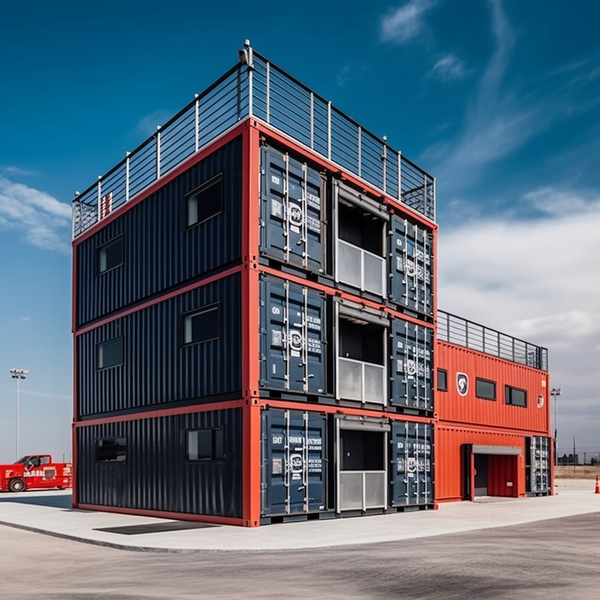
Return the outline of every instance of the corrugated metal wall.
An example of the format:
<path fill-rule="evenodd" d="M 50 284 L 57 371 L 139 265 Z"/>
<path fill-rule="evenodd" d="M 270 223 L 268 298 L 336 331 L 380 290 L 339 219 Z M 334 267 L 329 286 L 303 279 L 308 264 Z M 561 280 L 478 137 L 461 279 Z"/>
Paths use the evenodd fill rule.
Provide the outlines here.
<path fill-rule="evenodd" d="M 543 432 L 547 432 L 549 425 L 549 405 L 547 401 L 549 389 L 548 373 L 506 361 L 471 350 L 437 341 L 436 346 L 436 367 L 447 370 L 448 376 L 448 391 L 436 391 L 435 409 L 441 420 Z M 505 385 L 527 390 L 527 407 L 509 405 L 505 404 Z M 496 382 L 496 400 L 488 400 L 476 397 L 476 377 Z M 458 394 L 456 379 L 458 373 L 467 374 L 469 383 L 465 397 Z M 538 396 L 543 397 L 540 403 Z"/>
<path fill-rule="evenodd" d="M 510 474 L 506 472 L 497 472 L 495 476 L 488 471 L 488 487 L 492 481 L 492 490 L 494 485 L 493 481 L 502 479 L 503 485 L 508 481 L 513 481 L 513 494 L 519 490 L 524 493 L 525 489 L 525 435 L 513 434 L 503 432 L 483 431 L 472 428 L 463 428 L 446 425 L 441 425 L 436 428 L 435 436 L 436 476 L 436 501 L 461 500 L 465 498 L 465 480 L 467 475 L 463 445 L 470 444 L 493 446 L 518 447 L 522 448 L 521 456 L 500 457 L 517 461 L 518 468 L 516 473 L 510 473 L 511 479 L 505 479 Z"/>
<path fill-rule="evenodd" d="M 215 152 L 84 241 L 76 246 L 77 258 L 76 289 L 77 325 L 80 326 L 226 265 L 240 262 L 241 246 L 242 145 L 240 137 Z M 222 213 L 186 230 L 186 194 L 219 173 L 223 173 L 224 192 Z M 123 235 L 124 261 L 122 265 L 99 276 L 97 262 L 97 248 L 119 235 Z"/>
<path fill-rule="evenodd" d="M 77 338 L 77 373 L 79 417 L 113 413 L 117 411 L 164 406 L 179 401 L 202 403 L 215 400 L 217 396 L 239 397 L 241 389 L 241 295 L 240 274 L 235 274 L 133 313 L 84 333 Z M 202 343 L 186 346 L 182 342 L 182 314 L 218 302 L 219 338 Z M 121 365 L 101 370 L 96 369 L 97 343 L 121 337 L 123 361 Z"/>
<path fill-rule="evenodd" d="M 242 482 L 242 409 L 231 409 L 80 427 L 77 431 L 78 459 L 77 486 L 78 502 L 84 504 L 158 511 L 178 512 L 194 515 L 208 515 L 241 518 L 243 489 Z M 186 461 L 186 430 L 202 429 L 222 426 L 225 458 L 217 461 Z M 125 462 L 96 463 L 96 440 L 111 437 L 125 437 L 127 442 L 127 454 Z"/>

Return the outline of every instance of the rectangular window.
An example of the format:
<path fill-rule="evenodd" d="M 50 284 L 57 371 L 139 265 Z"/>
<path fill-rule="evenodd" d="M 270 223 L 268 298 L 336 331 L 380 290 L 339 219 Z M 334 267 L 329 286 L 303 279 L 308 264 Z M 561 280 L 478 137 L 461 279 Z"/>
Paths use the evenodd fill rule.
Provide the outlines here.
<path fill-rule="evenodd" d="M 219 338 L 219 307 L 217 303 L 197 311 L 189 313 L 183 316 L 183 341 L 184 345 L 195 344 L 205 342 Z"/>
<path fill-rule="evenodd" d="M 122 342 L 121 337 L 97 344 L 97 370 L 104 369 L 120 365 L 122 364 Z"/>
<path fill-rule="evenodd" d="M 214 428 L 187 431 L 186 460 L 191 461 L 197 461 L 220 460 L 224 459 L 224 443 L 223 428 Z"/>
<path fill-rule="evenodd" d="M 127 458 L 127 440 L 123 437 L 118 438 L 109 438 L 96 440 L 96 462 L 100 463 L 109 462 L 125 462 Z"/>
<path fill-rule="evenodd" d="M 447 383 L 447 371 L 443 369 L 437 369 L 437 390 L 440 391 L 446 391 L 448 390 Z"/>
<path fill-rule="evenodd" d="M 220 173 L 191 192 L 187 195 L 186 208 L 186 229 L 201 223 L 223 212 L 223 196 L 224 198 L 223 174 Z"/>
<path fill-rule="evenodd" d="M 526 407 L 527 405 L 527 394 L 526 390 L 521 389 L 506 385 L 505 388 L 505 400 L 506 404 L 517 406 Z"/>
<path fill-rule="evenodd" d="M 489 400 L 496 400 L 496 382 L 489 380 L 478 378 L 476 378 L 476 397 Z"/>
<path fill-rule="evenodd" d="M 97 254 L 98 274 L 102 274 L 123 264 L 123 236 L 120 236 L 104 244 L 97 249 Z"/>

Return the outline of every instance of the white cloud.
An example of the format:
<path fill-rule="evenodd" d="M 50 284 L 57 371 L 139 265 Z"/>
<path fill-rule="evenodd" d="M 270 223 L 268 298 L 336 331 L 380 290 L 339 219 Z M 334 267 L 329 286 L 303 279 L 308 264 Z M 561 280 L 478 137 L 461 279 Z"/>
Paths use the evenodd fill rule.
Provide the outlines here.
<path fill-rule="evenodd" d="M 448 81 L 464 79 L 468 74 L 463 61 L 458 58 L 454 54 L 450 53 L 443 56 L 439 59 L 431 70 L 429 75 L 435 77 L 444 81 Z"/>
<path fill-rule="evenodd" d="M 433 0 L 413 0 L 396 9 L 391 11 L 382 19 L 381 28 L 381 40 L 387 42 L 392 42 L 403 43 L 408 41 L 420 34 L 424 28 L 423 17 L 425 12 L 434 4 Z"/>
<path fill-rule="evenodd" d="M 597 265 L 600 249 L 600 195 L 548 188 L 528 192 L 522 200 L 546 206 L 549 210 L 543 219 L 527 222 L 508 219 L 474 219 L 461 225 L 440 229 L 438 249 L 439 305 L 441 309 L 549 349 L 552 385 L 562 387 L 570 402 L 562 404 L 563 433 L 571 437 L 575 434 L 582 445 L 597 446 L 597 440 L 583 438 L 585 416 L 577 420 L 574 413 L 590 404 L 600 408 L 600 395 L 598 383 L 598 346 L 600 338 L 600 270 Z"/>
<path fill-rule="evenodd" d="M 446 191 L 451 191 L 478 177 L 482 167 L 498 159 L 508 155 L 523 144 L 543 128 L 541 113 L 533 107 L 529 107 L 519 99 L 516 93 L 501 92 L 501 86 L 509 61 L 514 41 L 514 35 L 504 13 L 500 0 L 490 0 L 491 12 L 491 21 L 495 42 L 495 49 L 478 84 L 473 104 L 469 108 L 461 136 L 449 145 L 438 146 L 430 149 L 429 155 L 441 161 L 436 170 L 439 183 Z M 452 59 L 445 62 L 448 68 L 452 66 Z"/>
<path fill-rule="evenodd" d="M 15 183 L 0 175 L 0 227 L 7 229 L 13 229 L 21 232 L 28 243 L 39 248 L 69 253 L 71 210 L 70 205 L 59 201 L 47 193 L 19 183 Z"/>

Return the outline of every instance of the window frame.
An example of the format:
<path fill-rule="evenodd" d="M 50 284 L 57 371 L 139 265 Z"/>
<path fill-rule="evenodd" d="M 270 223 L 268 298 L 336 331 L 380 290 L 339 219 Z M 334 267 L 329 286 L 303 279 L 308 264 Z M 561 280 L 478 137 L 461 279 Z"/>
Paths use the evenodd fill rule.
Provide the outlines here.
<path fill-rule="evenodd" d="M 123 365 L 123 340 L 122 336 L 118 336 L 101 342 L 96 342 L 96 371 L 103 371 L 112 368 L 118 367 Z M 100 349 L 108 345 L 116 344 L 117 342 L 119 346 L 119 362 L 112 363 L 108 365 L 104 365 L 100 366 Z"/>
<path fill-rule="evenodd" d="M 187 231 L 192 229 L 203 223 L 204 223 L 224 212 L 225 188 L 224 181 L 224 172 L 221 171 L 204 182 L 185 195 L 184 212 L 184 230 Z M 196 199 L 196 215 L 198 215 L 198 209 L 199 203 L 197 199 L 201 194 L 217 184 L 220 184 L 219 210 L 208 215 L 201 219 L 197 216 L 195 222 L 190 222 L 190 204 Z"/>
<path fill-rule="evenodd" d="M 218 462 L 222 461 L 226 458 L 224 428 L 221 426 L 214 426 L 212 427 L 204 427 L 189 429 L 186 430 L 185 453 L 185 460 L 189 463 L 195 463 Z M 195 458 L 190 458 L 190 434 L 202 434 L 210 434 L 210 454 L 199 455 Z M 200 447 L 197 443 L 196 451 Z"/>
<path fill-rule="evenodd" d="M 114 436 L 110 437 L 96 438 L 95 443 L 95 464 L 122 463 L 126 463 L 128 454 L 128 441 L 126 436 Z M 115 449 L 114 458 L 100 458 L 100 449 L 103 442 L 107 442 L 109 441 L 115 441 Z"/>
<path fill-rule="evenodd" d="M 497 401 L 497 381 L 491 380 L 484 378 L 476 377 L 476 381 L 475 394 L 477 398 L 486 400 L 491 401 Z M 493 396 L 485 395 L 480 392 L 479 385 L 480 383 L 487 384 L 491 384 L 493 387 Z"/>
<path fill-rule="evenodd" d="M 101 276 L 123 265 L 125 258 L 124 238 L 123 234 L 120 234 L 103 243 L 96 248 L 96 264 L 97 276 Z M 120 262 L 104 269 L 101 268 L 101 253 L 111 246 L 118 243 L 121 245 Z"/>
<path fill-rule="evenodd" d="M 221 335 L 220 307 L 220 303 L 217 301 L 181 314 L 181 343 L 182 347 L 188 347 L 209 342 L 220 339 Z M 216 336 L 204 339 L 187 341 L 187 323 L 191 321 L 194 317 L 211 311 L 216 311 L 217 315 L 216 321 L 217 327 L 217 331 Z"/>
<path fill-rule="evenodd" d="M 527 390 L 513 386 L 509 385 L 505 385 L 505 403 L 508 405 L 520 407 L 527 408 L 528 404 L 527 394 Z M 517 403 L 513 401 L 513 392 L 522 392 L 524 400 L 524 403 Z"/>
<path fill-rule="evenodd" d="M 447 392 L 448 390 L 448 370 L 446 369 L 437 368 L 436 375 L 436 391 L 442 391 Z M 445 383 L 444 387 L 440 387 L 440 373 L 443 373 L 445 378 L 444 383 Z"/>

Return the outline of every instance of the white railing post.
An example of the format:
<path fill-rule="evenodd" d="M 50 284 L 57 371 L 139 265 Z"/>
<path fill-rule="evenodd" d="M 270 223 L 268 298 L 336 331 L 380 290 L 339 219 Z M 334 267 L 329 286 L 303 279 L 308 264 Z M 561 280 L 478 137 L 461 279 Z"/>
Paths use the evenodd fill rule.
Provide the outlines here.
<path fill-rule="evenodd" d="M 157 126 L 156 143 L 156 179 L 160 178 L 160 133 L 161 126 Z"/>
<path fill-rule="evenodd" d="M 401 201 L 402 197 L 402 158 L 401 151 L 399 151 L 398 154 L 398 200 Z"/>
<path fill-rule="evenodd" d="M 331 101 L 329 101 L 327 107 L 327 145 L 328 159 L 331 160 L 332 153 L 331 142 Z"/>
<path fill-rule="evenodd" d="M 199 148 L 199 129 L 200 125 L 199 120 L 200 115 L 199 114 L 199 95 L 195 93 L 195 119 L 194 123 L 195 131 L 195 151 L 197 152 Z"/>
<path fill-rule="evenodd" d="M 362 177 L 362 127 L 358 125 L 358 150 L 357 148 L 358 156 L 358 173 L 357 173 L 359 177 Z"/>
<path fill-rule="evenodd" d="M 97 188 L 98 192 L 97 197 L 97 221 L 99 222 L 101 219 L 101 213 L 102 207 L 101 209 L 102 201 L 101 202 L 102 194 L 102 186 L 101 182 L 102 180 L 102 176 L 98 176 L 98 183 Z"/>
<path fill-rule="evenodd" d="M 130 191 L 130 152 L 126 152 L 126 162 L 125 185 L 125 202 L 129 201 Z"/>
<path fill-rule="evenodd" d="M 382 166 L 383 190 L 384 194 L 386 193 L 387 165 L 387 136 L 383 136 L 383 143 L 382 162 Z"/>
<path fill-rule="evenodd" d="M 314 151 L 314 94 L 311 90 L 310 95 L 310 146 Z"/>

